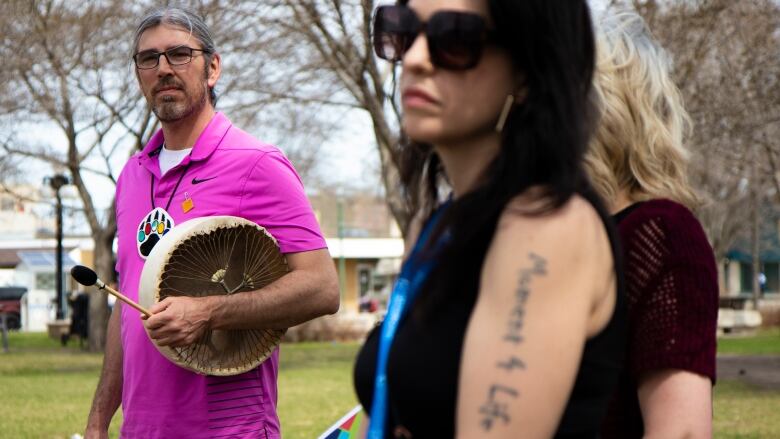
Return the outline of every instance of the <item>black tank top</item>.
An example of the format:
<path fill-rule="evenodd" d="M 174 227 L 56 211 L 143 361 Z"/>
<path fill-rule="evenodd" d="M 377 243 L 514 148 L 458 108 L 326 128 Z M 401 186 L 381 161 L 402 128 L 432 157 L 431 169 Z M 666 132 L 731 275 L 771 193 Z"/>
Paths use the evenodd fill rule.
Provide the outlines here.
<path fill-rule="evenodd" d="M 385 438 L 454 438 L 460 361 L 465 331 L 474 306 L 474 299 L 460 298 L 446 303 L 434 322 L 425 322 L 424 327 L 411 312 L 401 321 L 390 350 L 387 368 L 389 414 Z M 626 321 L 622 269 L 616 269 L 617 298 L 614 312 L 610 320 L 601 332 L 586 341 L 575 382 L 557 431 L 555 438 L 597 438 L 600 424 L 620 373 L 625 351 L 625 327 Z M 358 397 L 366 412 L 370 413 L 373 398 L 375 370 L 380 330 L 378 325 L 369 335 L 357 358 L 354 373 L 354 383 Z M 619 250 L 614 228 L 607 214 L 595 205 L 608 233 L 616 268 L 621 267 Z"/>

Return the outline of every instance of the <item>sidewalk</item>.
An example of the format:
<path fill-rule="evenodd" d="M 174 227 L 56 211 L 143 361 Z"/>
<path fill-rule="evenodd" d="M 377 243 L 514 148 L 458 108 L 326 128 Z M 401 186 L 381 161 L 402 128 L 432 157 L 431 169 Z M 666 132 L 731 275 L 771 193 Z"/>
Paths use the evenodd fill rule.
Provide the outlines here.
<path fill-rule="evenodd" d="M 748 356 L 727 354 L 728 355 L 718 355 L 717 360 L 717 376 L 718 380 L 735 380 L 742 381 L 762 389 L 780 391 L 780 356 L 764 355 L 752 355 Z"/>

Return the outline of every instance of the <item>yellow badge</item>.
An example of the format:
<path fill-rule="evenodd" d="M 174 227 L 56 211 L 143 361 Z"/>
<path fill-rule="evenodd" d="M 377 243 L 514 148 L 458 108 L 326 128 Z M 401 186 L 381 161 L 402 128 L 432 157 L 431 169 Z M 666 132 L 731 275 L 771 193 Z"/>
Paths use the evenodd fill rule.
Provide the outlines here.
<path fill-rule="evenodd" d="M 185 199 L 181 204 L 182 209 L 184 213 L 186 213 L 190 211 L 194 208 L 194 203 L 192 199 L 193 198 L 190 198 L 189 194 L 185 192 Z"/>

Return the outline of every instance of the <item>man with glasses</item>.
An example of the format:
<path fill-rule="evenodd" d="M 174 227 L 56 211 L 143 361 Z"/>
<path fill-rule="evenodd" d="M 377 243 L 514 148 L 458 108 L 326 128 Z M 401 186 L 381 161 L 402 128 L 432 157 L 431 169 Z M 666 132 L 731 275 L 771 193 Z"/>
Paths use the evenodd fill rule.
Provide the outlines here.
<path fill-rule="evenodd" d="M 232 125 L 225 115 L 215 111 L 216 96 L 214 88 L 221 74 L 221 62 L 209 30 L 200 17 L 187 10 L 169 7 L 151 12 L 142 19 L 134 37 L 133 61 L 140 88 L 162 127 L 142 150 L 129 159 L 117 182 L 116 201 L 118 251 L 116 265 L 122 293 L 137 301 L 139 280 L 144 262 L 159 238 L 175 225 L 195 217 L 228 215 L 244 217 L 266 228 L 277 240 L 291 272 L 261 290 L 224 296 L 168 298 L 151 309 L 153 315 L 143 322 L 134 309 L 117 304 L 110 318 L 103 369 L 88 420 L 87 437 L 107 437 L 108 425 L 121 402 L 123 411 L 122 438 L 224 437 L 280 437 L 279 421 L 276 413 L 278 349 L 257 368 L 229 379 L 199 375 L 175 365 L 160 354 L 153 344 L 176 347 L 191 344 L 210 328 L 233 329 L 272 329 L 289 327 L 338 309 L 338 285 L 333 264 L 299 178 L 291 164 L 276 147 L 262 143 Z M 148 227 L 152 216 L 156 227 Z"/>

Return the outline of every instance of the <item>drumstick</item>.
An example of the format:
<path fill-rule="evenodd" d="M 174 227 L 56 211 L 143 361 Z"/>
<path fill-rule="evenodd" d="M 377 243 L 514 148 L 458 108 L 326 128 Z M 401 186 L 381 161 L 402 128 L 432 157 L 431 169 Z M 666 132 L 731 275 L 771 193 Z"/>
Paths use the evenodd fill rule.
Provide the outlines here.
<path fill-rule="evenodd" d="M 151 317 L 152 313 L 143 307 L 117 291 L 113 289 L 100 280 L 95 272 L 89 268 L 81 265 L 77 265 L 71 268 L 71 276 L 79 283 L 85 286 L 90 286 L 95 285 L 101 290 L 105 289 L 111 294 L 125 303 L 136 309 L 147 317 Z"/>

